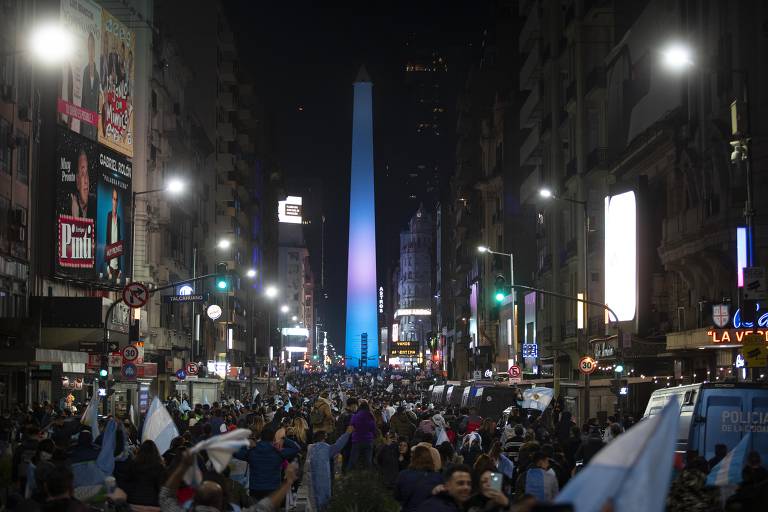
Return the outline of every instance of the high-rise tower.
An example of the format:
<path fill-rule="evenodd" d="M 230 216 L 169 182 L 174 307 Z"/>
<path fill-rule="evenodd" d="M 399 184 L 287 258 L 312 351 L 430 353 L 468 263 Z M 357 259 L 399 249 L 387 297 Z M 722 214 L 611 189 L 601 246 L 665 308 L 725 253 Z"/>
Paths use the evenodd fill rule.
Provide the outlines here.
<path fill-rule="evenodd" d="M 378 367 L 378 334 L 376 276 L 376 240 L 373 153 L 372 83 L 363 65 L 354 83 L 350 200 L 348 274 L 345 350 L 348 367 L 366 366 Z"/>

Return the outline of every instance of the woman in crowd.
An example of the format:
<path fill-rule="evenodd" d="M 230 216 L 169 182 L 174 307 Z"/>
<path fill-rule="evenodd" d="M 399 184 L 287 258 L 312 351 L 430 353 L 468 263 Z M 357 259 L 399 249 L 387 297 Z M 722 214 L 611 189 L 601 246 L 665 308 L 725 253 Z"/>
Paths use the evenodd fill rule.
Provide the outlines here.
<path fill-rule="evenodd" d="M 158 500 L 160 489 L 166 477 L 164 462 L 154 442 L 147 440 L 142 443 L 132 460 L 129 464 L 124 484 L 129 504 L 143 506 L 158 506 Z"/>
<path fill-rule="evenodd" d="M 443 476 L 435 470 L 433 459 L 428 447 L 416 446 L 413 450 L 410 464 L 408 468 L 399 473 L 395 486 L 395 497 L 402 507 L 402 512 L 411 512 L 417 509 L 419 505 L 430 497 L 437 486 L 443 483 Z"/>

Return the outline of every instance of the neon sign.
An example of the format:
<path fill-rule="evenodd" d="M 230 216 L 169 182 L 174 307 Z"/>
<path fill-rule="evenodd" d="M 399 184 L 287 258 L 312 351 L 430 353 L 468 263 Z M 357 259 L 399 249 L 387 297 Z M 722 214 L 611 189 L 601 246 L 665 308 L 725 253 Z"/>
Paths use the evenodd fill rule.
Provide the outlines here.
<path fill-rule="evenodd" d="M 741 317 L 741 310 L 739 307 L 736 311 L 733 317 L 732 323 L 734 328 L 751 328 L 755 327 L 755 323 L 751 322 L 743 321 Z M 755 315 L 757 319 L 757 327 L 768 328 L 768 312 L 765 312 L 759 315 Z M 760 313 L 760 305 L 756 303 L 756 313 Z"/>
<path fill-rule="evenodd" d="M 707 335 L 713 343 L 720 344 L 720 343 L 729 344 L 737 343 L 742 344 L 746 336 L 752 334 L 756 334 L 762 338 L 768 344 L 768 329 L 764 330 L 760 329 L 756 330 L 748 329 L 712 329 L 707 331 Z"/>

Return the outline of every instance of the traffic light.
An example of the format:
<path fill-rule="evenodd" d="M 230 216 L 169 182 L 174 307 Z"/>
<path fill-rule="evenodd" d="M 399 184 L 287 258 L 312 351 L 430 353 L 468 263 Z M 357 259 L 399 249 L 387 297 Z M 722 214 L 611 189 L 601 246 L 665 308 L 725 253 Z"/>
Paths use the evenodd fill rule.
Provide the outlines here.
<path fill-rule="evenodd" d="M 617 362 L 615 365 L 614 369 L 615 373 L 620 374 L 624 372 L 625 368 L 623 363 L 621 362 Z"/>
<path fill-rule="evenodd" d="M 109 359 L 107 355 L 101 355 L 100 367 L 98 372 L 99 380 L 106 380 L 108 376 L 109 372 Z"/>
<path fill-rule="evenodd" d="M 497 275 L 495 281 L 495 285 L 494 298 L 497 303 L 501 303 L 506 296 L 506 284 L 505 279 L 503 275 Z"/>
<path fill-rule="evenodd" d="M 215 282 L 216 282 L 216 290 L 220 292 L 225 292 L 229 291 L 230 285 L 230 281 L 228 272 L 228 268 L 226 263 L 219 263 L 216 267 L 216 272 L 217 274 Z"/>

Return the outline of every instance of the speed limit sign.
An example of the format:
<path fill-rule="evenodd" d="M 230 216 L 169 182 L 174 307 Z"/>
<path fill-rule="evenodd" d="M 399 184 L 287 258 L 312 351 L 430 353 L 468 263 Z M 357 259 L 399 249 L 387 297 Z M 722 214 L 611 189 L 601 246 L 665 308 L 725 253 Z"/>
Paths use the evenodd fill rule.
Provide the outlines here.
<path fill-rule="evenodd" d="M 589 356 L 583 356 L 579 361 L 579 369 L 583 374 L 588 375 L 592 374 L 597 368 L 597 361 Z"/>
<path fill-rule="evenodd" d="M 133 362 L 138 358 L 139 354 L 139 350 L 136 346 L 132 345 L 127 345 L 129 346 L 124 347 L 122 351 L 122 356 L 124 361 L 129 362 Z"/>

